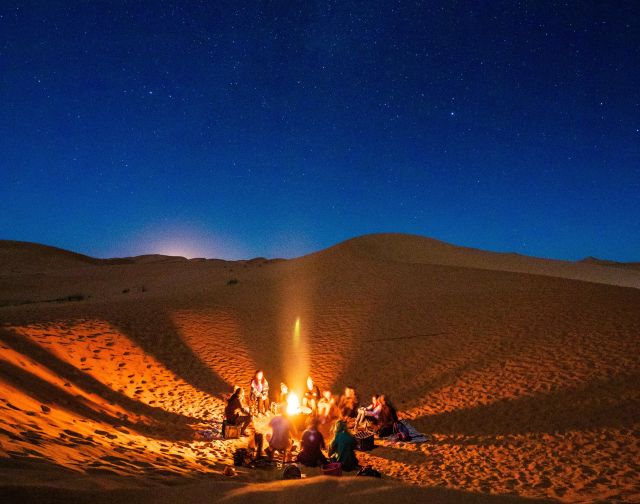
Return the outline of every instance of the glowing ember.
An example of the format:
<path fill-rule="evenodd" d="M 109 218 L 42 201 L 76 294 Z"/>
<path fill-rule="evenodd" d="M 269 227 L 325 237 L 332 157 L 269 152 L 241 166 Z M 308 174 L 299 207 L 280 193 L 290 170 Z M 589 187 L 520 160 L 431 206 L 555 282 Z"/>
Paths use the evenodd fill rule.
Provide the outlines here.
<path fill-rule="evenodd" d="M 287 397 L 287 414 L 292 415 L 297 415 L 300 411 L 300 401 L 298 397 L 294 392 L 290 392 Z"/>

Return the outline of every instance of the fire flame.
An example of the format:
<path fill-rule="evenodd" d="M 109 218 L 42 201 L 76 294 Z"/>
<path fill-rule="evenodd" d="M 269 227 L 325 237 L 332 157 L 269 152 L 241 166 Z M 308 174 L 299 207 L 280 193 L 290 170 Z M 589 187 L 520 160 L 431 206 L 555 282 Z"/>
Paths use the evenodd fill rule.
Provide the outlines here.
<path fill-rule="evenodd" d="M 292 415 L 298 414 L 300 411 L 300 401 L 298 397 L 294 392 L 290 392 L 287 397 L 287 414 Z"/>

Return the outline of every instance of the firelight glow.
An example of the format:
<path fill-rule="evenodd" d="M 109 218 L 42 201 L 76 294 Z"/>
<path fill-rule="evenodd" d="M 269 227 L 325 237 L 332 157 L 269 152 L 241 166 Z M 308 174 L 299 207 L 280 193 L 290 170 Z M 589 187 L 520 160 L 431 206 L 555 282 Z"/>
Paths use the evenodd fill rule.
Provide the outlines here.
<path fill-rule="evenodd" d="M 298 384 L 303 382 L 304 378 L 308 373 L 308 361 L 305 356 L 305 343 L 302 338 L 301 329 L 301 320 L 299 316 L 295 319 L 293 330 L 292 339 L 292 349 L 295 356 L 294 363 L 290 368 L 289 373 L 289 379 L 291 384 Z M 287 397 L 287 414 L 294 415 L 300 413 L 300 400 L 298 395 L 290 389 L 290 391 Z"/>
<path fill-rule="evenodd" d="M 290 392 L 287 397 L 287 414 L 292 415 L 298 414 L 300 411 L 300 401 L 297 394 L 294 392 Z"/>

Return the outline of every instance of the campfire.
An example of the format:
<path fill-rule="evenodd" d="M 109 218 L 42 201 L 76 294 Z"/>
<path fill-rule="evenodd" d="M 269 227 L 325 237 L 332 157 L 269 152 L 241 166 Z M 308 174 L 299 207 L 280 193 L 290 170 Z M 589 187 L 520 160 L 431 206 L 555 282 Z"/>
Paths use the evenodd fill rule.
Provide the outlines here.
<path fill-rule="evenodd" d="M 286 410 L 288 415 L 296 415 L 301 413 L 301 407 L 299 398 L 295 392 L 289 392 L 287 399 L 287 406 Z"/>
<path fill-rule="evenodd" d="M 306 406 L 302 406 L 298 395 L 294 392 L 289 392 L 287 399 L 287 403 L 286 412 L 288 416 L 307 415 L 312 414 L 312 409 Z"/>

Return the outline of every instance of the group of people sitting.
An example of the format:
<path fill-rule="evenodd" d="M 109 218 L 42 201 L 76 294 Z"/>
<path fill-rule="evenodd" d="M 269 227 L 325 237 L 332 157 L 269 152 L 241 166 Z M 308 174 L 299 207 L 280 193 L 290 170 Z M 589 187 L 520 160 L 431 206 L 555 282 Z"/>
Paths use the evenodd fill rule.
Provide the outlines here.
<path fill-rule="evenodd" d="M 321 466 L 330 461 L 340 462 L 343 470 L 348 471 L 358 468 L 358 461 L 355 453 L 356 439 L 351 431 L 366 430 L 376 432 L 381 438 L 393 434 L 398 418 L 396 410 L 384 395 L 374 395 L 369 406 L 360 407 L 357 393 L 353 387 L 346 387 L 342 396 L 336 398 L 328 389 L 322 392 L 309 376 L 305 393 L 301 399 L 301 411 L 307 415 L 306 428 L 300 437 L 300 448 L 295 461 L 307 466 Z M 293 445 L 293 439 L 298 437 L 298 431 L 295 424 L 287 413 L 289 390 L 286 384 L 282 383 L 276 401 L 270 402 L 268 382 L 263 371 L 259 370 L 255 374 L 250 384 L 249 403 L 245 404 L 245 393 L 241 387 L 237 387 L 228 399 L 225 411 L 225 420 L 227 424 L 238 426 L 242 436 L 246 435 L 246 429 L 252 424 L 254 417 L 274 414 L 268 423 L 271 433 L 266 435 L 269 445 L 266 452 L 271 459 L 275 453 L 280 452 L 285 460 Z M 332 439 L 327 447 L 320 427 L 325 424 L 332 425 Z M 327 450 L 328 457 L 323 453 Z"/>
<path fill-rule="evenodd" d="M 324 436 L 319 428 L 319 420 L 317 416 L 311 414 L 307 420 L 307 426 L 300 438 L 300 450 L 295 458 L 296 462 L 309 467 L 323 466 L 331 461 L 340 463 L 344 471 L 351 471 L 358 468 L 358 460 L 355 452 L 357 443 L 355 438 L 349 431 L 346 420 L 338 419 L 333 428 L 333 438 L 327 447 Z M 282 453 L 285 460 L 293 442 L 293 438 L 297 436 L 297 431 L 293 422 L 285 415 L 277 415 L 272 418 L 269 425 L 273 433 L 268 437 L 270 454 L 277 452 Z M 328 457 L 324 455 L 326 449 Z"/>

